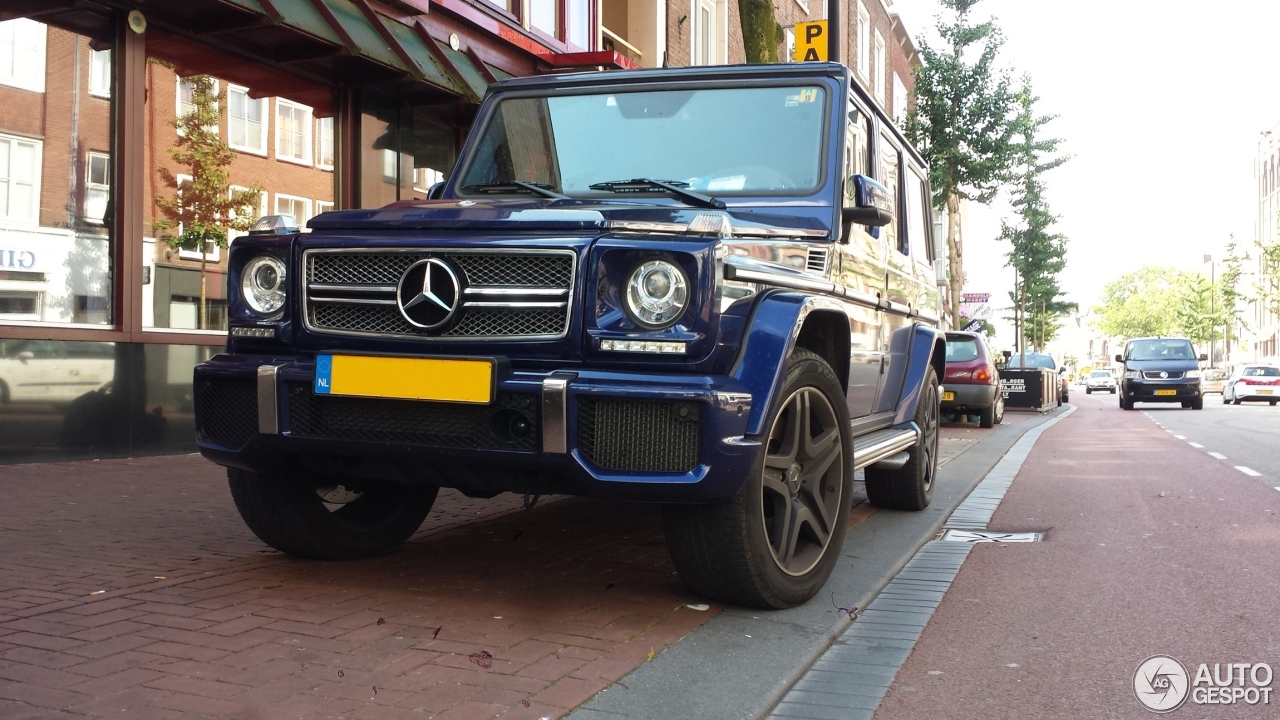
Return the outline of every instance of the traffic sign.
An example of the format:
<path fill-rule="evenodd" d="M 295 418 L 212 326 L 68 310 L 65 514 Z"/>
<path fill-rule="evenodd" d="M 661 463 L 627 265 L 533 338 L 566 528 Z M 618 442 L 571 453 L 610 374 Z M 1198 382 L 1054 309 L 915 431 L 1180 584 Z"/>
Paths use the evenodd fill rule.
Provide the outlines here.
<path fill-rule="evenodd" d="M 981 330 L 982 326 L 982 321 L 979 319 L 972 319 L 961 328 L 962 331 L 977 332 Z"/>
<path fill-rule="evenodd" d="M 795 48 L 793 60 L 797 62 L 812 61 L 826 61 L 828 57 L 828 24 L 826 20 L 809 22 L 799 22 L 794 25 L 795 37 Z"/>

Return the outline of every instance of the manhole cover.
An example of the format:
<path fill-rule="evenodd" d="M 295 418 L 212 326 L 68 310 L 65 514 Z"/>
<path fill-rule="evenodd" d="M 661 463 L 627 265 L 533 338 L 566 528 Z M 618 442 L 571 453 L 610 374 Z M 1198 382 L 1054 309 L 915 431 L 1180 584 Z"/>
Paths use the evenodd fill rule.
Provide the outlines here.
<path fill-rule="evenodd" d="M 983 531 L 948 529 L 941 539 L 946 541 L 972 543 L 994 542 L 999 543 L 1024 543 L 1042 541 L 1044 532 L 1005 532 Z"/>

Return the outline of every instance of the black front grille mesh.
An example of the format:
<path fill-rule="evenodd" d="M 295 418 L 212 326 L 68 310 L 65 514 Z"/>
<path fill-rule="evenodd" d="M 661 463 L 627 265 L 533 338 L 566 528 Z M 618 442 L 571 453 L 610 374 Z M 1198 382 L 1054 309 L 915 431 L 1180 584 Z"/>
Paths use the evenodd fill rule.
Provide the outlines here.
<path fill-rule="evenodd" d="M 606 470 L 645 472 L 688 472 L 698 465 L 700 418 L 700 404 L 687 402 L 585 397 L 578 400 L 578 448 L 589 461 Z"/>
<path fill-rule="evenodd" d="M 203 438 L 225 445 L 238 448 L 243 446 L 258 433 L 258 414 L 256 384 L 255 379 L 219 378 L 204 377 L 198 381 L 196 391 L 197 428 Z"/>
<path fill-rule="evenodd" d="M 446 448 L 472 448 L 528 451 L 535 449 L 539 436 L 535 394 L 499 394 L 492 405 L 480 405 L 369 398 L 316 396 L 308 385 L 291 384 L 288 393 L 288 428 L 292 435 L 357 441 L 397 443 Z M 525 423 L 523 428 L 516 427 L 521 419 Z"/>
<path fill-rule="evenodd" d="M 459 323 L 437 336 L 450 337 L 519 336 L 560 335 L 566 331 L 567 315 L 563 308 L 528 310 L 464 310 Z M 321 328 L 339 328 L 367 333 L 415 335 L 435 337 L 431 332 L 414 326 L 407 322 L 396 307 L 315 303 L 308 308 L 312 325 Z"/>

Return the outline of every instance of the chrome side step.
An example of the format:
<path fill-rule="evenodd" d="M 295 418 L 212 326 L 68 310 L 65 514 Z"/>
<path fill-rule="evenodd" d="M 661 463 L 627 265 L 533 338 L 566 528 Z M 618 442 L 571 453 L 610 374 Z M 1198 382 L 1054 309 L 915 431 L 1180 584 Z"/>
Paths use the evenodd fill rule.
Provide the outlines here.
<path fill-rule="evenodd" d="M 854 469 L 860 469 L 885 460 L 886 469 L 901 467 L 907 460 L 904 451 L 911 447 L 917 441 L 919 430 L 913 428 L 890 428 L 874 432 L 857 439 L 854 444 Z M 900 459 L 899 454 L 903 455 Z"/>

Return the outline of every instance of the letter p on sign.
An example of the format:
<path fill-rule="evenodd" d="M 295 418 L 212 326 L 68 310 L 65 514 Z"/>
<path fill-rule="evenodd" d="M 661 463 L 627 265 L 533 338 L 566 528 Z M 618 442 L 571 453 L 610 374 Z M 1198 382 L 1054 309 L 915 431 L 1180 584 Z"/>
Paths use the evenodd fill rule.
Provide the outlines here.
<path fill-rule="evenodd" d="M 796 23 L 795 28 L 796 45 L 793 60 L 797 62 L 812 61 L 826 61 L 828 57 L 827 20 L 820 21 Z"/>

